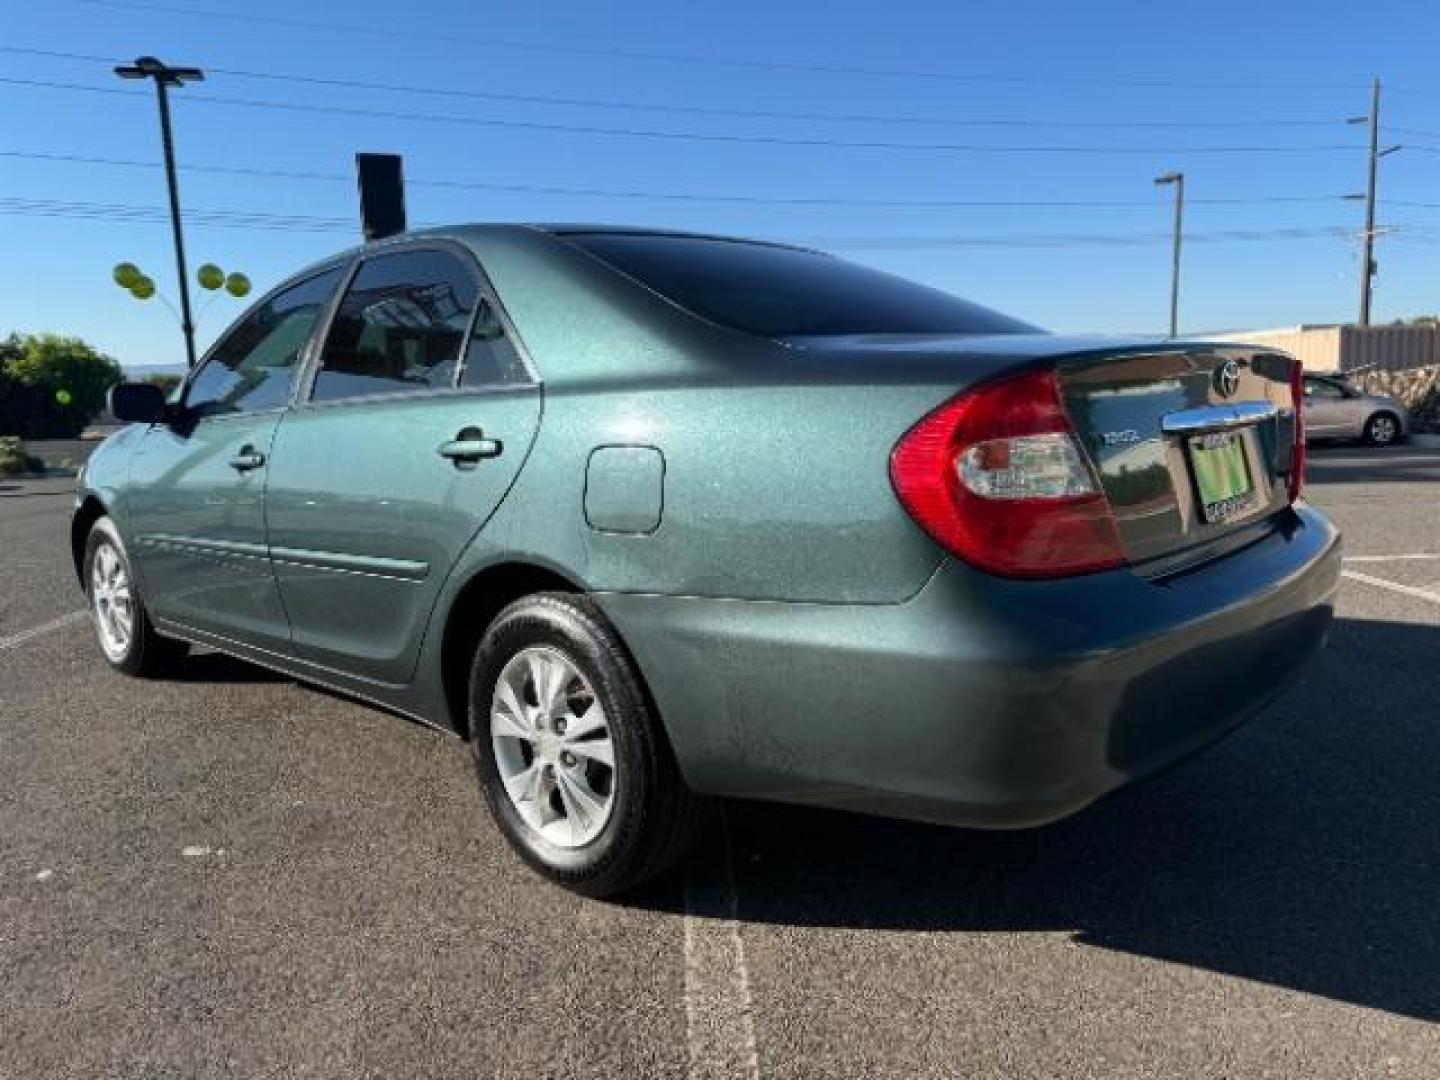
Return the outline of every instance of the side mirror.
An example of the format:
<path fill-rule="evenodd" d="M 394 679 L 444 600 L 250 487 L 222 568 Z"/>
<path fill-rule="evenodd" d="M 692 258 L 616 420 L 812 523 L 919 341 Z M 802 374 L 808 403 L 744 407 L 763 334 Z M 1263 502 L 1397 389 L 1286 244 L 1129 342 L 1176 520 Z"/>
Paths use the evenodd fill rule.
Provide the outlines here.
<path fill-rule="evenodd" d="M 160 423 L 167 419 L 167 408 L 165 396 L 159 387 L 146 382 L 128 382 L 116 385 L 109 392 L 109 409 L 118 421 L 130 423 Z"/>

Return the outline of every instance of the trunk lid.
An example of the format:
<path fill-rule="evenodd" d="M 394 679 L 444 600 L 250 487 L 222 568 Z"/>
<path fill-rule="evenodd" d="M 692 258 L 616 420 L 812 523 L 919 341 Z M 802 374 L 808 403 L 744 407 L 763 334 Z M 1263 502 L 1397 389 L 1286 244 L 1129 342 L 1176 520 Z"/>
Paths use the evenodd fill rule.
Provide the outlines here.
<path fill-rule="evenodd" d="M 1114 510 L 1127 556 L 1138 569 L 1166 570 L 1180 552 L 1202 553 L 1240 535 L 1288 505 L 1295 416 L 1289 380 L 1294 360 L 1283 354 L 1236 345 L 1195 343 L 1157 348 L 1126 348 L 1061 358 L 1057 365 L 1063 400 Z"/>

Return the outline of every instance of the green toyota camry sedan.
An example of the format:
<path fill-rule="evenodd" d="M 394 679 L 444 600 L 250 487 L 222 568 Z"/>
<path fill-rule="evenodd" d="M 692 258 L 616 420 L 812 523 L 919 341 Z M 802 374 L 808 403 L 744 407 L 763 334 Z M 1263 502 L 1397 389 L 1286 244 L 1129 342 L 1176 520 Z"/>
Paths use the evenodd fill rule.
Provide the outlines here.
<path fill-rule="evenodd" d="M 717 796 L 780 800 L 980 827 L 1038 826 L 1216 741 L 1281 691 L 1326 638 L 1339 574 L 1339 536 L 1301 497 L 1305 450 L 1300 365 L 1282 353 L 1227 343 L 1061 338 L 949 295 L 811 250 L 722 237 L 603 227 L 478 225 L 404 235 L 321 261 L 274 289 L 226 331 L 168 401 L 149 385 L 118 386 L 111 407 L 128 425 L 95 452 L 79 484 L 70 540 L 105 659 L 127 675 L 163 676 L 193 643 L 233 654 L 455 732 L 469 741 L 492 816 L 519 854 L 548 878 L 591 896 L 625 891 L 677 862 Z"/>

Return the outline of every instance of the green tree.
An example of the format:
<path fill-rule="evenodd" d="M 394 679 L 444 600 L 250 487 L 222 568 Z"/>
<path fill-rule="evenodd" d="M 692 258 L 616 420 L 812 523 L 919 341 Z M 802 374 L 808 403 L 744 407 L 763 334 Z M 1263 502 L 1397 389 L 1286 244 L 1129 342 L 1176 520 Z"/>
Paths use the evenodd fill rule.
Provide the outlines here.
<path fill-rule="evenodd" d="M 104 409 L 108 390 L 122 379 L 122 373 L 118 363 L 78 338 L 49 334 L 11 336 L 0 343 L 0 433 L 36 438 L 77 436 L 90 421 Z"/>

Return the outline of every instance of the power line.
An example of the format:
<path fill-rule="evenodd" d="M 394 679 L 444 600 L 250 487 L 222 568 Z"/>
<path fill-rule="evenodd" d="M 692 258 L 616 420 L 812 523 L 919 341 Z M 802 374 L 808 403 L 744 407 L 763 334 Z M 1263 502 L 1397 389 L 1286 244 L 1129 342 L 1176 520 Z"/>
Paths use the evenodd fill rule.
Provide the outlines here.
<path fill-rule="evenodd" d="M 1201 146 L 1004 145 L 959 143 L 912 143 L 883 140 L 846 140 L 723 133 L 705 133 L 643 128 L 629 128 L 424 113 L 243 98 L 198 93 L 187 95 L 186 101 L 293 112 L 449 124 L 584 135 L 736 145 L 755 145 L 864 150 L 1042 155 L 1215 154 L 1266 154 L 1352 152 L 1357 148 L 1354 144 Z M 0 77 L 0 84 L 96 93 L 127 95 L 127 91 L 55 80 Z"/>
<path fill-rule="evenodd" d="M 229 68 L 206 65 L 206 72 L 244 79 L 391 93 L 402 93 L 472 100 L 717 117 L 833 123 L 896 124 L 984 128 L 1077 129 L 1087 130 L 1242 129 L 1289 127 L 1334 128 L 1337 120 L 1288 118 L 1229 120 L 1071 120 L 981 117 L 977 118 L 885 113 L 844 113 L 733 108 L 472 90 Z M 0 45 L 0 52 L 101 64 L 119 63 L 116 58 L 45 49 Z"/>
<path fill-rule="evenodd" d="M 971 247 L 994 248 L 1034 248 L 1080 246 L 1151 246 L 1171 243 L 1172 235 L 1168 230 L 1127 234 L 1042 234 L 1009 236 L 833 237 L 801 238 L 800 242 L 849 250 L 921 250 Z M 1358 231 L 1348 226 L 1186 232 L 1185 242 L 1213 243 L 1254 242 L 1338 238 L 1353 239 Z"/>
<path fill-rule="evenodd" d="M 852 250 L 888 250 L 949 248 L 1025 248 L 1085 246 L 1145 246 L 1169 242 L 1168 231 L 1126 233 L 1107 233 L 919 236 L 822 236 L 797 238 L 803 244 Z M 0 196 L 0 216 L 70 218 L 79 220 L 145 224 L 166 220 L 166 211 L 160 207 L 126 204 L 85 202 Z M 354 233 L 357 225 L 351 219 L 206 208 L 186 211 L 188 223 L 201 227 L 213 227 Z M 1187 233 L 1187 242 L 1218 243 L 1353 238 L 1357 230 L 1346 225 L 1270 229 L 1238 229 Z M 1440 229 L 1422 228 L 1401 233 L 1416 238 L 1440 237 Z"/>
<path fill-rule="evenodd" d="M 1423 138 L 1431 138 L 1440 139 L 1440 132 L 1388 125 L 1384 125 L 1383 130 L 1388 134 L 1415 136 Z"/>
<path fill-rule="evenodd" d="M 1053 209 L 1154 210 L 1158 204 L 1153 200 L 1017 200 L 897 200 L 736 195 L 516 184 L 408 178 L 407 186 L 522 194 L 691 202 L 725 204 L 922 209 Z M 268 169 L 189 162 L 187 171 L 251 177 L 353 183 L 353 176 L 339 173 Z M 0 149 L 0 158 L 130 168 L 159 168 L 159 163 L 147 160 L 101 157 L 68 153 Z M 1343 202 L 1345 195 L 1289 195 L 1190 199 L 1191 204 L 1215 206 Z"/>
<path fill-rule="evenodd" d="M 107 203 L 99 203 L 15 197 L 0 197 L 0 215 L 55 217 L 150 224 L 168 221 L 168 211 L 160 207 Z M 356 223 L 348 218 L 332 218 L 302 215 L 287 215 L 229 210 L 187 209 L 184 215 L 188 224 L 203 226 L 312 231 L 355 231 Z"/>
<path fill-rule="evenodd" d="M 87 6 L 137 12 L 313 30 L 332 35 L 337 32 L 526 51 L 675 64 L 815 73 L 819 74 L 905 78 L 972 83 L 1006 83 L 1024 85 L 1166 87 L 1218 89 L 1353 89 L 1368 86 L 1366 82 L 1314 81 L 1263 81 L 1238 79 L 1227 74 L 1224 78 L 1189 79 L 1137 76 L 1070 77 L 884 68 L 780 59 L 748 58 L 635 50 L 508 38 L 467 36 L 449 32 L 428 32 L 400 26 L 382 26 L 226 11 L 125 0 L 73 0 Z"/>
<path fill-rule="evenodd" d="M 1414 90 L 1407 87 L 1398 86 L 1392 83 L 1387 82 L 1386 89 L 1391 93 L 1397 93 L 1406 96 L 1416 97 L 1431 100 L 1440 100 L 1440 93 L 1428 91 Z"/>
<path fill-rule="evenodd" d="M 83 91 L 93 93 L 134 98 L 150 96 L 140 91 L 130 90 L 107 86 L 98 86 L 53 80 L 47 80 L 5 76 L 0 76 L 0 84 Z"/>

